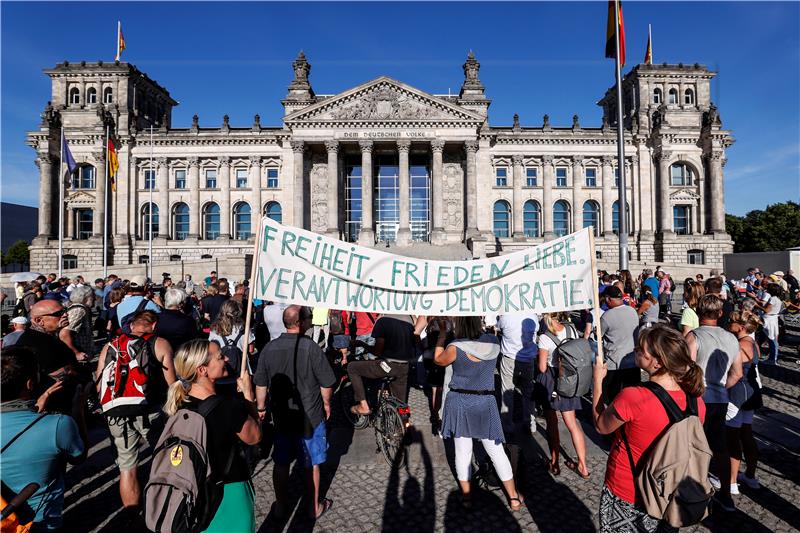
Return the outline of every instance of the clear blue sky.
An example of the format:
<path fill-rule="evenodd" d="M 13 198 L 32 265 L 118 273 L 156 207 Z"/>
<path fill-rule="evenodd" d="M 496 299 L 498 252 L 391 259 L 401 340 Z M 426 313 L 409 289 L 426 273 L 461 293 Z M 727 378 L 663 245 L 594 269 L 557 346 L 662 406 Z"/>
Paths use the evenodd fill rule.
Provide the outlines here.
<path fill-rule="evenodd" d="M 564 3 L 101 3 L 4 3 L 0 4 L 2 19 L 2 201 L 37 206 L 38 177 L 33 150 L 25 145 L 25 133 L 38 127 L 39 115 L 50 96 L 50 82 L 41 70 L 64 60 L 114 60 L 116 21 L 121 18 L 128 48 L 122 56 L 166 87 L 180 104 L 173 114 L 173 126 L 187 128 L 194 113 L 199 114 L 201 127 L 221 124 L 224 113 L 230 115 L 232 126 L 249 126 L 256 112 L 264 125 L 280 126 L 281 100 L 292 77 L 291 62 L 302 48 L 312 64 L 311 83 L 317 94 L 340 92 L 384 74 L 432 93 L 458 92 L 463 76 L 461 66 L 470 48 L 481 62 L 480 77 L 491 100 L 490 124 L 511 125 L 513 113 L 519 113 L 522 125 L 540 125 L 542 114 L 549 113 L 553 125 L 570 125 L 572 115 L 578 113 L 584 126 L 599 126 L 602 114 L 595 103 L 613 82 L 613 62 L 603 58 L 606 15 L 606 2 Z M 648 22 L 653 25 L 654 62 L 702 63 L 719 72 L 711 88 L 725 127 L 731 129 L 737 142 L 729 150 L 726 171 L 726 211 L 739 214 L 777 202 L 800 199 L 800 4 L 796 2 L 626 2 L 624 6 L 629 64 L 642 60 L 646 43 Z"/>

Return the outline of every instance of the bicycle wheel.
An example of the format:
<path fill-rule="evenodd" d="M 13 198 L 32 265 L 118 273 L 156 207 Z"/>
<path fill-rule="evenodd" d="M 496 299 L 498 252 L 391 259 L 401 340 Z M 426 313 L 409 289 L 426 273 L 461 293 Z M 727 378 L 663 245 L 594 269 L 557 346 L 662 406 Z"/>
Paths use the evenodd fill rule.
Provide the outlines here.
<path fill-rule="evenodd" d="M 381 407 L 375 425 L 376 439 L 385 459 L 390 466 L 401 464 L 404 459 L 404 453 L 405 449 L 403 444 L 405 432 L 404 424 L 395 407 L 385 402 Z"/>
<path fill-rule="evenodd" d="M 355 402 L 354 401 L 352 386 L 348 381 L 342 387 L 338 393 L 339 401 L 342 413 L 346 421 L 356 429 L 363 429 L 369 426 L 369 416 L 360 415 L 352 412 L 351 409 Z"/>

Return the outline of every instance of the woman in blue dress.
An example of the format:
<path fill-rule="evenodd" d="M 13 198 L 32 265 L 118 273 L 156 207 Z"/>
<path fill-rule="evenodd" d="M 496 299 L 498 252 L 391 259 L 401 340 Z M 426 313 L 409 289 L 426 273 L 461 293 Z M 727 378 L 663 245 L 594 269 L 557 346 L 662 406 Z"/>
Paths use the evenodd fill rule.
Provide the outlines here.
<path fill-rule="evenodd" d="M 494 371 L 500 350 L 499 342 L 495 336 L 484 334 L 480 316 L 454 317 L 454 330 L 456 339 L 445 348 L 447 329 L 445 319 L 439 319 L 439 331 L 434 356 L 435 363 L 444 367 L 452 365 L 452 375 L 444 401 L 442 432 L 443 438 L 453 438 L 455 446 L 455 468 L 465 507 L 471 507 L 471 489 L 470 485 L 473 439 L 480 439 L 493 464 L 498 477 L 502 482 L 512 510 L 520 510 L 523 500 L 517 492 L 509 459 L 503 447 L 504 437 L 494 387 Z"/>

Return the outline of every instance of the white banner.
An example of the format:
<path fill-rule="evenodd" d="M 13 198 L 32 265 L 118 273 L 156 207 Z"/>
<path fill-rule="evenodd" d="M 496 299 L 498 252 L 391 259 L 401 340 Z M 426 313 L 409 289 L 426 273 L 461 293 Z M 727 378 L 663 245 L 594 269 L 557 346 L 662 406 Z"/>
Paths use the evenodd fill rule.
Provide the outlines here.
<path fill-rule="evenodd" d="M 268 218 L 263 218 L 255 279 L 250 282 L 256 299 L 318 307 L 392 314 L 429 315 L 483 315 L 532 311 L 538 313 L 591 308 L 594 298 L 591 242 L 588 228 L 567 236 L 503 256 L 465 261 L 437 261 L 406 257 L 329 238 L 309 231 L 282 225 Z"/>

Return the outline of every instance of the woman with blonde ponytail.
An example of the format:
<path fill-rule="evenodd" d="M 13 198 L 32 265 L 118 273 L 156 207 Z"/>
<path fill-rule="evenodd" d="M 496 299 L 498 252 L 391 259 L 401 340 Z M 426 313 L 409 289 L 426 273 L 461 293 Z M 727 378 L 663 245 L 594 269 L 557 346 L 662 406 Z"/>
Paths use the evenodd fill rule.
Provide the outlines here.
<path fill-rule="evenodd" d="M 634 481 L 627 447 L 621 437 L 620 429 L 624 430 L 634 463 L 638 463 L 642 455 L 669 425 L 669 418 L 656 394 L 643 385 L 624 388 L 607 407 L 602 404 L 602 382 L 607 372 L 606 364 L 595 363 L 594 370 L 593 415 L 595 427 L 600 434 L 615 434 L 609 455 L 600 505 L 600 531 L 613 531 L 623 518 L 632 531 L 656 531 L 669 526 L 636 507 Z M 660 326 L 640 330 L 635 356 L 636 366 L 649 375 L 649 381 L 663 388 L 681 410 L 686 410 L 690 397 L 696 399 L 697 413 L 702 422 L 705 418 L 706 409 L 702 397 L 704 386 L 702 369 L 692 360 L 687 342 L 681 334 L 674 330 Z"/>
<path fill-rule="evenodd" d="M 261 440 L 261 432 L 255 405 L 255 399 L 250 375 L 246 374 L 237 378 L 237 384 L 244 397 L 244 401 L 232 396 L 221 395 L 217 405 L 206 417 L 207 434 L 207 447 L 212 475 L 224 481 L 224 493 L 223 498 L 206 532 L 255 532 L 254 504 L 255 497 L 249 469 L 244 457 L 238 450 L 242 443 L 253 445 Z M 171 416 L 181 409 L 198 410 L 203 402 L 216 395 L 215 382 L 227 376 L 226 360 L 217 343 L 196 339 L 183 344 L 174 357 L 175 369 L 179 379 L 170 386 L 164 411 Z M 230 467 L 226 469 L 232 449 L 236 449 Z"/>

